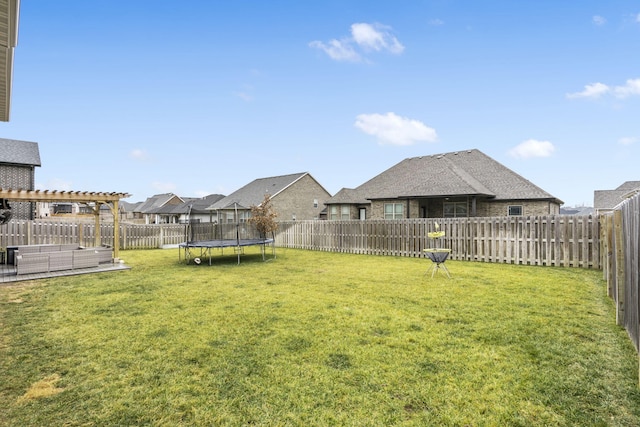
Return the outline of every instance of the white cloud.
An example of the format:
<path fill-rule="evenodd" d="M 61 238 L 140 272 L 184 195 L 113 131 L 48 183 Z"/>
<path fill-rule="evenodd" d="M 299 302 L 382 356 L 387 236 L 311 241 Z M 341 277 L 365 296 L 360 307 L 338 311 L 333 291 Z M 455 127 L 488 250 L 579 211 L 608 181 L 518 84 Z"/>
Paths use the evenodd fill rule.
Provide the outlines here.
<path fill-rule="evenodd" d="M 618 140 L 618 142 L 619 144 L 624 145 L 626 146 L 631 145 L 639 141 L 639 138 L 633 137 L 623 137 Z"/>
<path fill-rule="evenodd" d="M 570 99 L 575 98 L 598 98 L 607 94 L 611 94 L 617 98 L 621 99 L 633 96 L 640 95 L 640 78 L 629 79 L 622 85 L 611 87 L 601 82 L 585 85 L 584 90 L 580 92 L 566 94 L 566 97 Z"/>
<path fill-rule="evenodd" d="M 428 24 L 434 26 L 439 26 L 444 25 L 444 21 L 440 19 L 436 18 L 428 21 Z"/>
<path fill-rule="evenodd" d="M 333 39 L 326 43 L 321 41 L 312 41 L 309 46 L 323 51 L 331 58 L 338 61 L 360 62 L 364 60 L 364 54 L 371 51 L 382 52 L 386 52 L 394 54 L 400 54 L 404 51 L 404 47 L 399 41 L 391 32 L 391 27 L 379 24 L 355 23 L 351 25 L 351 36 L 340 39 Z"/>
<path fill-rule="evenodd" d="M 133 149 L 129 154 L 130 157 L 137 160 L 146 160 L 148 159 L 148 155 L 145 150 L 139 149 Z"/>
<path fill-rule="evenodd" d="M 638 13 L 635 18 L 635 22 L 640 23 L 640 13 Z"/>
<path fill-rule="evenodd" d="M 548 141 L 540 141 L 533 139 L 524 141 L 509 151 L 509 153 L 512 157 L 517 158 L 524 159 L 538 157 L 550 157 L 555 150 L 554 145 Z"/>
<path fill-rule="evenodd" d="M 386 144 L 403 146 L 412 145 L 418 142 L 435 142 L 437 139 L 436 131 L 419 121 L 399 116 L 392 112 L 384 114 L 361 114 L 357 116 L 356 121 L 354 125 L 359 129 L 368 134 L 377 137 L 381 144 Z"/>
<path fill-rule="evenodd" d="M 591 84 L 585 85 L 584 90 L 580 92 L 573 93 L 567 94 L 567 98 L 598 98 L 610 91 L 610 87 L 605 84 L 597 82 Z"/>
<path fill-rule="evenodd" d="M 324 51 L 332 59 L 339 61 L 359 62 L 362 58 L 353 48 L 349 40 L 341 40 L 332 39 L 328 44 L 318 41 L 314 41 L 309 44 L 310 46 Z"/>
<path fill-rule="evenodd" d="M 640 78 L 636 79 L 631 79 L 627 80 L 625 86 L 616 86 L 614 89 L 614 93 L 616 97 L 620 98 L 624 98 L 635 95 L 640 95 Z"/>
<path fill-rule="evenodd" d="M 395 54 L 403 53 L 404 47 L 389 31 L 390 27 L 379 24 L 356 23 L 351 25 L 351 31 L 353 39 L 357 44 L 366 50 L 385 51 Z"/>
<path fill-rule="evenodd" d="M 598 15 L 594 15 L 596 16 L 593 16 L 592 21 L 595 25 L 600 26 L 605 25 L 607 21 L 606 18 L 603 17 Z"/>

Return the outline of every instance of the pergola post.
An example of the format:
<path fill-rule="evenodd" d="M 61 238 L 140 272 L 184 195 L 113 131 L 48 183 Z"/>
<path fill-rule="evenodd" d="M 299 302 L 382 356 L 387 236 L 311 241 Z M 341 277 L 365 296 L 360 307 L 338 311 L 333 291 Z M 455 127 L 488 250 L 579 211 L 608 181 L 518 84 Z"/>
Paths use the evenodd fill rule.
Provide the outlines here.
<path fill-rule="evenodd" d="M 101 246 L 101 241 L 100 218 L 100 208 L 101 204 L 99 202 L 97 203 L 96 203 L 93 210 L 94 210 L 95 229 L 94 238 L 94 246 L 97 247 Z"/>
<path fill-rule="evenodd" d="M 114 229 L 113 236 L 114 242 L 113 249 L 114 259 L 119 260 L 119 243 L 120 239 L 119 232 L 119 203 L 117 199 L 113 203 L 112 209 Z"/>

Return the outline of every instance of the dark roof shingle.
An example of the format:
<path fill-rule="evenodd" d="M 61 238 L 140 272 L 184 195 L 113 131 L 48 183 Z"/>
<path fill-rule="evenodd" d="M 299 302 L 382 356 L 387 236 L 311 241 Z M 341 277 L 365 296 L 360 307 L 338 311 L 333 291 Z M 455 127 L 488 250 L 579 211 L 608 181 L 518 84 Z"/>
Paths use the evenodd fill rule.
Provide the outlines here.
<path fill-rule="evenodd" d="M 0 163 L 19 165 L 37 166 L 41 166 L 41 163 L 38 144 L 34 142 L 16 140 L 0 138 Z"/>
<path fill-rule="evenodd" d="M 524 178 L 480 151 L 474 149 L 463 151 L 409 158 L 404 160 L 347 193 L 337 194 L 327 203 L 335 203 L 351 196 L 355 197 L 351 202 L 358 203 L 355 198 L 372 200 L 377 199 L 458 196 L 482 196 L 498 200 L 539 199 L 554 200 L 561 204 L 562 202 Z"/>
<path fill-rule="evenodd" d="M 264 178 L 256 179 L 248 184 L 227 196 L 217 201 L 209 206 L 208 210 L 225 209 L 232 209 L 235 207 L 242 209 L 248 209 L 252 206 L 257 206 L 262 203 L 266 194 L 270 195 L 272 198 L 285 189 L 309 173 L 306 172 L 300 173 Z"/>

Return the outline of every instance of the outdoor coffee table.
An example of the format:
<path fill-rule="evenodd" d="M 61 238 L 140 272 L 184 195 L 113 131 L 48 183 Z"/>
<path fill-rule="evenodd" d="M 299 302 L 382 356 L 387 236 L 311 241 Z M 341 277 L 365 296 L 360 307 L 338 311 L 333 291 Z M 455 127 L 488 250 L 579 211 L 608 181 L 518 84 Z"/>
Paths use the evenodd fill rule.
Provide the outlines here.
<path fill-rule="evenodd" d="M 436 248 L 428 248 L 423 250 L 428 258 L 433 262 L 429 267 L 425 273 L 425 275 L 430 271 L 432 272 L 431 277 L 434 277 L 435 273 L 441 269 L 445 272 L 448 278 L 452 278 L 451 277 L 444 263 L 447 259 L 451 251 L 450 249 Z"/>

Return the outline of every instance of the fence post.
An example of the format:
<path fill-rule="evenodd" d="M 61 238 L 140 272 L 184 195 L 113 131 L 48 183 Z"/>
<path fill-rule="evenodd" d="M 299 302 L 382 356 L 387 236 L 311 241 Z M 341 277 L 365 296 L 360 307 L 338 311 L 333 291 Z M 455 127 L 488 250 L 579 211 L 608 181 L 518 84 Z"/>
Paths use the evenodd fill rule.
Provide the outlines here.
<path fill-rule="evenodd" d="M 614 245 L 615 249 L 616 264 L 615 278 L 616 288 L 616 298 L 617 302 L 616 307 L 616 321 L 618 325 L 624 325 L 625 297 L 625 274 L 624 251 L 624 240 L 622 218 L 622 211 L 617 209 L 614 213 L 614 237 L 615 241 Z"/>
<path fill-rule="evenodd" d="M 26 227 L 27 239 L 26 243 L 27 245 L 31 245 L 32 243 L 32 237 L 33 221 L 27 221 L 26 223 Z"/>

